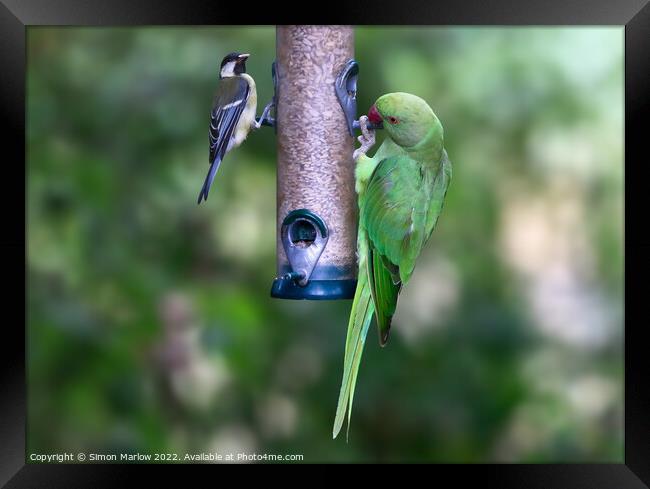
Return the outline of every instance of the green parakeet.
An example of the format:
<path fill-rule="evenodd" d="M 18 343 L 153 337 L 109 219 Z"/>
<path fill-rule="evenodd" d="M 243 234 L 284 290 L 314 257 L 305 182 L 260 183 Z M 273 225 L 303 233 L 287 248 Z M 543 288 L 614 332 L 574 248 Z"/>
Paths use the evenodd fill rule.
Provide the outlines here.
<path fill-rule="evenodd" d="M 412 275 L 417 257 L 430 236 L 440 215 L 452 172 L 451 165 L 443 145 L 443 127 L 430 106 L 421 98 L 411 94 L 397 92 L 381 96 L 360 121 L 363 135 L 358 138 L 362 145 L 355 153 L 355 188 L 358 195 L 359 217 L 357 246 L 358 260 L 358 282 L 349 319 L 345 348 L 344 369 L 333 430 L 334 439 L 340 432 L 346 413 L 349 427 L 355 386 L 367 331 L 374 314 L 378 326 L 380 346 L 384 346 L 387 341 L 399 294 Z M 367 120 L 373 123 L 382 122 L 388 136 L 372 158 L 365 154 L 374 143 L 374 133 L 367 130 Z"/>

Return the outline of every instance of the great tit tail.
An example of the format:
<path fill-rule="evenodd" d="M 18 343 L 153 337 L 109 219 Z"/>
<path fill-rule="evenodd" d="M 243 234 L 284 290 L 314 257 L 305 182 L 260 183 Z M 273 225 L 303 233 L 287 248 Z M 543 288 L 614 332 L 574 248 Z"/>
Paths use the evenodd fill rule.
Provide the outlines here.
<path fill-rule="evenodd" d="M 217 156 L 211 165 L 202 188 L 198 197 L 197 204 L 200 204 L 203 200 L 207 201 L 209 191 L 212 184 L 217 171 L 222 160 Z"/>

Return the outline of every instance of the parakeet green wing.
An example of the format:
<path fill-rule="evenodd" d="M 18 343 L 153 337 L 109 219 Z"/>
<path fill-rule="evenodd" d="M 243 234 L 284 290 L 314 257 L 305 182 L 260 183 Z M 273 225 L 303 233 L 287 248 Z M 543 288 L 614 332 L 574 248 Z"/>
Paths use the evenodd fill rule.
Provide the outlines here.
<path fill-rule="evenodd" d="M 377 166 L 369 181 L 368 185 L 360 204 L 360 216 L 368 235 L 368 276 L 378 324 L 381 344 L 385 344 L 401 287 L 411 275 L 415 262 L 424 242 L 428 199 L 428 189 L 422 184 L 426 174 L 420 163 L 407 156 L 394 156 L 382 160 Z"/>
<path fill-rule="evenodd" d="M 452 166 L 447 154 L 446 150 L 443 149 L 440 169 L 436 174 L 431 194 L 431 201 L 428 210 L 426 221 L 426 235 L 425 242 L 429 238 L 433 231 L 440 215 L 444 204 L 444 200 L 452 177 Z"/>

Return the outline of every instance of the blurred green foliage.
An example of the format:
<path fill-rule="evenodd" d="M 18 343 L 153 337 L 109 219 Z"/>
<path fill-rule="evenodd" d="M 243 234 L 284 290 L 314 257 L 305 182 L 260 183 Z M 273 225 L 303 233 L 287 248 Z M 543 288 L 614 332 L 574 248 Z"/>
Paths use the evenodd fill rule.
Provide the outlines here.
<path fill-rule="evenodd" d="M 208 203 L 197 207 L 196 198 L 207 170 L 207 117 L 222 55 L 235 50 L 253 53 L 246 67 L 257 81 L 260 106 L 272 97 L 270 65 L 274 57 L 275 33 L 273 27 L 122 28 L 28 28 L 28 452 L 178 452 L 207 450 L 304 454 L 306 461 L 623 461 L 622 374 L 623 28 L 356 28 L 356 54 L 360 63 L 359 108 L 364 111 L 379 95 L 392 91 L 412 92 L 428 100 L 443 123 L 454 175 L 443 215 L 408 287 L 403 291 L 389 347 L 380 349 L 373 333 L 367 344 L 358 384 L 349 443 L 330 437 L 341 372 L 349 302 L 296 302 L 270 299 L 269 290 L 275 271 L 275 137 L 271 129 L 258 131 L 222 164 Z"/>

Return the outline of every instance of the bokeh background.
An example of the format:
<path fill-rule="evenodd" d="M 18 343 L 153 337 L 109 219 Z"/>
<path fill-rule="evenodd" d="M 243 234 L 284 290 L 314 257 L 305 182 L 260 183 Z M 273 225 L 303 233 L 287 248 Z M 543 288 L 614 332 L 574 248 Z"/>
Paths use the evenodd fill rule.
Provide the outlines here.
<path fill-rule="evenodd" d="M 28 28 L 28 199 L 28 452 L 229 452 L 303 454 L 306 461 L 623 462 L 623 28 L 356 28 L 356 57 L 360 63 L 359 108 L 364 111 L 379 95 L 392 91 L 410 91 L 428 100 L 443 123 L 454 176 L 440 222 L 400 300 L 390 345 L 380 350 L 374 330 L 369 336 L 358 382 L 350 438 L 331 439 L 350 301 L 316 302 L 275 300 L 268 297 L 275 269 L 275 135 L 267 128 L 256 133 L 222 165 L 208 203 L 197 207 L 196 199 L 207 170 L 207 123 L 221 57 L 234 49 L 253 53 L 247 68 L 257 81 L 261 105 L 272 97 L 270 65 L 274 58 L 275 28 L 54 28 Z"/>

